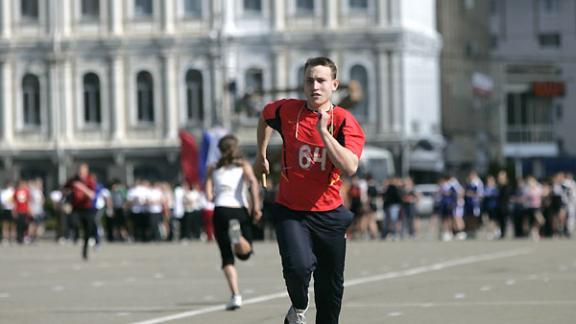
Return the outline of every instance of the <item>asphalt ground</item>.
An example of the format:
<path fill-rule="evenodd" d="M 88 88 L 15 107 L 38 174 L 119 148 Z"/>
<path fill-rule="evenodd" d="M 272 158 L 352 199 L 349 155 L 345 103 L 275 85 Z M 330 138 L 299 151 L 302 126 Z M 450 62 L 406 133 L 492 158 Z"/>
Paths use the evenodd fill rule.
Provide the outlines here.
<path fill-rule="evenodd" d="M 229 293 L 220 269 L 220 261 L 216 244 L 204 242 L 148 244 L 106 244 L 97 252 L 91 251 L 90 261 L 85 262 L 80 259 L 80 245 L 63 245 L 45 241 L 35 245 L 0 247 L 0 323 L 242 323 L 246 324 L 281 323 L 289 305 L 282 278 L 278 251 L 275 242 L 255 242 L 255 255 L 249 261 L 237 263 L 245 305 L 240 309 L 232 312 L 223 310 Z M 440 242 L 433 240 L 391 242 L 373 241 L 368 242 L 350 241 L 348 247 L 345 293 L 340 323 L 352 324 L 361 323 L 435 323 L 444 324 L 507 323 L 576 323 L 576 244 L 575 240 L 511 241 L 466 241 Z M 308 323 L 314 323 L 315 309 L 311 304 Z"/>

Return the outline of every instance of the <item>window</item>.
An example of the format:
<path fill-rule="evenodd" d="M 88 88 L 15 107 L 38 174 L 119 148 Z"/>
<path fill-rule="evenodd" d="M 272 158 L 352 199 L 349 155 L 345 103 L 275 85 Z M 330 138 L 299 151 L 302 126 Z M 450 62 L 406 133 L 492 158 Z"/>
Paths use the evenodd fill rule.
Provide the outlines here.
<path fill-rule="evenodd" d="M 258 68 L 251 68 L 246 71 L 244 80 L 245 82 L 245 92 L 239 102 L 237 106 L 237 112 L 244 116 L 249 117 L 257 117 L 262 107 L 263 74 L 262 70 Z"/>
<path fill-rule="evenodd" d="M 134 10 L 135 16 L 140 17 L 147 17 L 152 16 L 153 12 L 153 5 L 152 0 L 135 0 L 135 6 Z"/>
<path fill-rule="evenodd" d="M 351 110 L 356 117 L 361 120 L 368 120 L 368 100 L 369 96 L 368 91 L 368 73 L 365 67 L 360 65 L 354 65 L 350 71 L 350 79 L 355 80 L 360 88 L 360 90 L 363 94 L 361 97 L 359 102 L 355 103 L 351 108 Z"/>
<path fill-rule="evenodd" d="M 186 92 L 187 114 L 187 120 L 194 122 L 199 122 L 203 121 L 204 117 L 203 104 L 203 78 L 201 72 L 197 70 L 189 70 L 186 74 Z"/>
<path fill-rule="evenodd" d="M 83 78 L 83 88 L 84 110 L 84 120 L 85 124 L 98 125 L 101 123 L 101 105 L 100 84 L 99 77 L 94 73 L 86 73 Z"/>
<path fill-rule="evenodd" d="M 472 10 L 474 8 L 475 4 L 475 0 L 463 0 L 463 4 L 465 9 L 468 10 Z"/>
<path fill-rule="evenodd" d="M 314 9 L 314 0 L 297 0 L 296 5 L 296 9 L 298 13 L 309 13 L 307 14 L 313 13 Z"/>
<path fill-rule="evenodd" d="M 261 69 L 256 68 L 252 68 L 248 70 L 247 69 L 245 80 L 246 88 L 246 92 L 251 93 L 257 93 L 262 91 L 263 87 L 263 73 Z"/>
<path fill-rule="evenodd" d="M 475 41 L 471 40 L 473 41 L 466 41 L 464 45 L 464 55 L 469 58 L 477 57 L 481 54 L 481 50 L 479 44 Z"/>
<path fill-rule="evenodd" d="M 548 48 L 553 49 L 562 47 L 561 46 L 561 36 L 560 34 L 556 32 L 551 32 L 553 33 L 543 33 L 538 35 L 538 39 L 540 47 L 543 48 Z"/>
<path fill-rule="evenodd" d="M 491 34 L 490 37 L 490 48 L 494 50 L 498 48 L 499 41 L 499 37 L 495 34 Z"/>
<path fill-rule="evenodd" d="M 368 9 L 368 0 L 349 0 L 349 5 L 350 9 L 355 10 L 360 10 L 364 11 Z"/>
<path fill-rule="evenodd" d="M 150 181 L 158 181 L 162 179 L 161 175 L 162 173 L 159 169 L 157 165 L 136 165 L 133 172 L 134 179 L 139 179 L 137 180 L 144 179 Z"/>
<path fill-rule="evenodd" d="M 558 0 L 539 0 L 539 5 L 541 12 L 545 13 L 546 14 L 558 14 L 560 11 L 560 1 Z"/>
<path fill-rule="evenodd" d="M 202 15 L 202 0 L 183 0 L 184 2 L 184 12 L 185 16 L 194 17 L 201 17 Z"/>
<path fill-rule="evenodd" d="M 30 74 L 26 74 L 23 79 L 22 83 L 23 105 L 23 118 L 24 126 L 40 126 L 41 122 L 40 113 L 40 82 L 37 76 Z"/>
<path fill-rule="evenodd" d="M 262 9 L 262 7 L 261 0 L 244 0 L 244 9 L 245 11 L 257 13 L 261 13 Z"/>
<path fill-rule="evenodd" d="M 39 18 L 39 5 L 38 0 L 21 0 L 20 5 L 21 3 L 21 15 L 24 20 L 33 21 L 37 21 Z"/>
<path fill-rule="evenodd" d="M 151 74 L 147 71 L 143 71 L 138 73 L 137 78 L 137 121 L 145 123 L 154 122 L 154 102 L 153 83 L 153 79 Z"/>
<path fill-rule="evenodd" d="M 525 142 L 551 142 L 554 140 L 553 122 L 553 116 L 554 112 L 553 107 L 552 98 L 546 97 L 537 97 L 533 96 L 529 93 L 507 93 L 507 140 L 512 143 Z"/>
<path fill-rule="evenodd" d="M 498 14 L 498 8 L 499 10 L 498 4 L 499 6 L 498 1 L 500 0 L 490 0 L 489 5 L 489 11 L 490 15 L 494 16 Z"/>
<path fill-rule="evenodd" d="M 81 3 L 81 14 L 83 18 L 94 19 L 99 17 L 100 13 L 100 4 L 99 0 L 82 0 Z"/>

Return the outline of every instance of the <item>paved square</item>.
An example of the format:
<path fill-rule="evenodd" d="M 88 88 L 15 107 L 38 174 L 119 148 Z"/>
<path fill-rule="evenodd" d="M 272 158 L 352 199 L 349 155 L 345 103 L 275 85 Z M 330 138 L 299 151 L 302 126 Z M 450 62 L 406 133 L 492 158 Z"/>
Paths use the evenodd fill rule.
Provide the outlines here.
<path fill-rule="evenodd" d="M 230 295 L 219 267 L 220 263 L 217 245 L 197 242 L 186 245 L 171 243 L 140 245 L 106 244 L 97 252 L 92 252 L 90 261 L 84 263 L 80 257 L 80 246 L 61 245 L 45 241 L 33 246 L 0 246 L 0 323 L 234 323 L 255 324 L 282 323 L 284 314 L 290 304 L 285 292 L 276 244 L 272 242 L 255 243 L 255 256 L 247 262 L 237 263 L 245 306 L 235 312 L 225 312 L 223 306 Z M 551 240 L 534 243 L 530 241 L 472 241 L 444 243 L 435 241 L 375 242 L 349 242 L 345 293 L 341 321 L 346 324 L 415 323 L 492 323 L 573 323 L 576 316 L 576 248 L 574 240 Z M 309 323 L 314 323 L 314 307 L 309 312 Z"/>

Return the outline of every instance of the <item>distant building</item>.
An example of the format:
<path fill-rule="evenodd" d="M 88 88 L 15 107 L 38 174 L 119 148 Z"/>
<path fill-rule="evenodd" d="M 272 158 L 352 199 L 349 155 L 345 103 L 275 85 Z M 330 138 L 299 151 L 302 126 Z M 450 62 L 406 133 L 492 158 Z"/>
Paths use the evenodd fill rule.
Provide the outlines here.
<path fill-rule="evenodd" d="M 517 175 L 531 173 L 537 176 L 543 176 L 562 169 L 576 170 L 576 130 L 574 123 L 576 116 L 576 52 L 576 2 L 572 0 L 543 0 L 531 1 L 509 0 L 490 0 L 489 16 L 493 58 L 498 67 L 499 77 L 502 81 L 503 114 L 504 156 L 515 163 Z"/>
<path fill-rule="evenodd" d="M 81 161 L 87 161 L 102 181 L 118 178 L 129 183 L 139 177 L 176 181 L 179 177 L 179 129 L 187 129 L 200 138 L 203 130 L 221 125 L 238 135 L 247 152 L 254 151 L 256 119 L 264 103 L 275 98 L 298 95 L 297 87 L 302 76 L 305 59 L 311 56 L 324 55 L 332 57 L 340 67 L 340 77 L 344 84 L 354 79 L 362 85 L 365 99 L 352 110 L 365 128 L 369 144 L 392 150 L 402 173 L 408 173 L 412 148 L 419 140 L 440 139 L 439 88 L 439 62 L 440 38 L 436 30 L 435 0 L 310 0 L 306 1 L 286 0 L 63 0 L 56 1 L 14 0 L 0 2 L 0 179 L 41 176 L 50 188 L 63 182 Z M 413 163 L 427 167 L 432 161 L 429 155 Z"/>
<path fill-rule="evenodd" d="M 501 98 L 493 76 L 490 47 L 489 2 L 469 0 L 443 0 L 437 2 L 438 12 L 438 26 L 443 39 L 443 46 L 441 58 L 442 74 L 442 121 L 443 133 L 446 138 L 446 162 L 448 171 L 463 178 L 473 168 L 483 174 L 489 171 L 490 163 L 501 161 L 502 142 L 500 126 L 500 111 Z"/>

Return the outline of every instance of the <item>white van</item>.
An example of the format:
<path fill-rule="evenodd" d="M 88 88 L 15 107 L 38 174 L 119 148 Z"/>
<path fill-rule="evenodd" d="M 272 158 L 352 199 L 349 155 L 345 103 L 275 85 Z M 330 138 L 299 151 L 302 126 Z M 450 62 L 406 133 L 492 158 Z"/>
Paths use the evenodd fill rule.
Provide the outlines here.
<path fill-rule="evenodd" d="M 393 156 L 391 152 L 382 148 L 371 146 L 365 146 L 359 162 L 359 167 L 357 173 L 358 177 L 363 177 L 369 172 L 375 180 L 379 182 L 395 175 L 395 170 Z"/>

